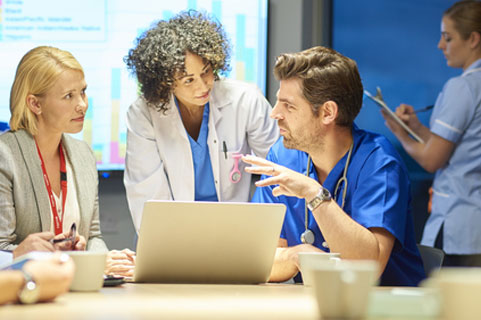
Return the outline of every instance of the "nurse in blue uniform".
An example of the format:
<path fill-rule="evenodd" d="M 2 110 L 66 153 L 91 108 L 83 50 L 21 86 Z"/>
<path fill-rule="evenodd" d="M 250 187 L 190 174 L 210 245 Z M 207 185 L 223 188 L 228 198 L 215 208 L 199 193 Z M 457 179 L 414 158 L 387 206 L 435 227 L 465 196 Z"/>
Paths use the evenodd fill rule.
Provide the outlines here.
<path fill-rule="evenodd" d="M 249 172 L 263 174 L 252 201 L 266 203 L 285 203 L 287 210 L 270 281 L 284 281 L 294 276 L 296 281 L 300 281 L 298 258 L 298 252 L 315 251 L 339 252 L 342 259 L 375 259 L 380 265 L 380 284 L 391 286 L 416 286 L 425 276 L 421 259 L 416 246 L 410 207 L 410 185 L 406 169 L 392 145 L 382 136 L 359 129 L 353 122 L 362 105 L 362 85 L 355 62 L 328 48 L 317 47 L 298 53 L 281 55 L 276 62 L 275 73 L 280 82 L 276 105 L 270 115 L 278 121 L 282 137 L 271 149 L 266 160 L 250 156 L 242 159 L 255 166 L 245 169 Z"/>
<path fill-rule="evenodd" d="M 424 140 L 424 144 L 415 141 L 385 114 L 386 123 L 400 141 L 406 151 L 427 171 L 435 173 L 433 184 L 432 210 L 424 229 L 422 244 L 443 249 L 447 254 L 444 261 L 444 266 L 481 266 L 481 233 L 479 229 L 481 222 L 481 1 L 464 1 L 456 3 L 444 13 L 441 25 L 441 37 L 438 46 L 445 56 L 449 67 L 463 69 L 462 74 L 449 80 L 437 98 L 431 118 L 429 128 L 421 124 L 414 112 L 413 106 L 401 104 L 396 111 L 400 118 Z"/>

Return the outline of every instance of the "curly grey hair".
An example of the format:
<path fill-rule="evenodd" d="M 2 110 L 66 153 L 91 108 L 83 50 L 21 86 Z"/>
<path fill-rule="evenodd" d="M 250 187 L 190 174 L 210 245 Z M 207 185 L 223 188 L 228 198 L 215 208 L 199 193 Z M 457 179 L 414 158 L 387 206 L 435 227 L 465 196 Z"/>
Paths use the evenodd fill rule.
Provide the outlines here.
<path fill-rule="evenodd" d="M 229 70 L 230 50 L 230 44 L 220 22 L 216 21 L 205 14 L 192 10 L 182 12 L 168 20 L 162 20 L 141 35 L 136 41 L 136 45 L 124 59 L 130 71 L 137 76 L 142 95 L 149 105 L 160 111 L 166 111 L 170 96 L 175 80 L 174 76 L 179 73 L 185 73 L 185 53 L 189 52 L 197 55 L 210 64 L 213 70 L 216 80 L 220 79 L 218 74 L 224 74 Z"/>

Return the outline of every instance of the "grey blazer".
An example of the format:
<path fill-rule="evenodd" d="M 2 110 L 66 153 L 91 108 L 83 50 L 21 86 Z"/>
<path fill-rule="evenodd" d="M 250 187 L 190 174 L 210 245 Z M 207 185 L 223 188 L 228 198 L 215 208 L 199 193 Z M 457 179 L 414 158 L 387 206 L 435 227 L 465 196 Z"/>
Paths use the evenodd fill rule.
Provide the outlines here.
<path fill-rule="evenodd" d="M 15 132 L 6 132 L 0 136 L 0 249 L 7 250 L 12 250 L 30 234 L 50 230 L 51 220 L 51 209 L 41 167 L 41 163 L 39 158 L 33 137 L 23 129 Z M 91 150 L 87 144 L 64 134 L 62 138 L 64 149 L 71 165 L 76 185 L 76 189 L 80 212 L 80 224 L 77 228 L 79 234 L 85 237 L 87 241 L 87 250 L 106 251 L 107 248 L 101 236 L 99 217 L 98 192 L 98 175 L 93 154 Z"/>

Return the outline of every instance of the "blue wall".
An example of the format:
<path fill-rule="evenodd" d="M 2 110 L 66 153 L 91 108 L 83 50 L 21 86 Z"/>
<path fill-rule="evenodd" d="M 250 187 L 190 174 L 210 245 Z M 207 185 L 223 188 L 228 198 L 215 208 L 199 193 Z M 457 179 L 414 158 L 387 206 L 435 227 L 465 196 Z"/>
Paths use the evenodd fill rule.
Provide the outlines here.
<path fill-rule="evenodd" d="M 371 0 L 367 1 L 347 0 L 333 0 L 332 48 L 357 61 L 365 89 L 374 94 L 377 86 L 381 87 L 384 100 L 393 110 L 401 103 L 411 104 L 417 109 L 434 103 L 445 82 L 451 77 L 460 74 L 463 70 L 448 68 L 442 52 L 436 47 L 440 37 L 440 25 L 443 12 L 457 1 L 451 0 Z M 402 148 L 397 140 L 385 126 L 378 107 L 365 97 L 363 107 L 356 121 L 361 128 L 380 133 L 388 137 L 398 150 L 408 167 L 412 183 L 413 213 L 416 236 L 419 243 L 427 216 L 426 210 L 428 198 L 427 191 L 432 181 L 432 175 L 423 170 Z M 420 120 L 428 126 L 431 112 L 420 114 Z"/>
<path fill-rule="evenodd" d="M 377 85 L 381 87 L 385 102 L 393 109 L 401 103 L 407 103 L 419 108 L 433 104 L 444 83 L 448 78 L 460 74 L 463 70 L 448 68 L 442 52 L 436 47 L 440 37 L 440 25 L 443 12 L 456 1 L 450 0 L 371 0 L 367 2 L 354 0 L 333 0 L 333 48 L 356 61 L 366 90 L 374 93 Z M 356 121 L 362 128 L 384 134 L 395 144 L 410 169 L 411 179 L 426 179 L 431 177 L 402 150 L 398 141 L 385 126 L 378 107 L 369 100 L 365 99 L 363 107 Z M 428 126 L 430 111 L 420 115 L 421 121 Z"/>

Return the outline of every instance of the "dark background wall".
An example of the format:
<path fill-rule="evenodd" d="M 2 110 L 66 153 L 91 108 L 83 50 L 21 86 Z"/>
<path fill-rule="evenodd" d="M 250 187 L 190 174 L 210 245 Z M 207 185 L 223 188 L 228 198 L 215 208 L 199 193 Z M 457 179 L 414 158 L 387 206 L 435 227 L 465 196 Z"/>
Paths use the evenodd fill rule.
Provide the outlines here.
<path fill-rule="evenodd" d="M 412 104 L 416 109 L 433 104 L 447 79 L 461 73 L 460 69 L 456 70 L 448 67 L 442 53 L 437 47 L 440 36 L 440 25 L 443 12 L 455 2 L 454 0 L 407 0 L 399 1 L 371 0 L 365 3 L 353 0 L 333 0 L 332 47 L 357 62 L 363 82 L 364 88 L 373 93 L 377 86 L 381 87 L 385 102 L 393 109 L 401 103 Z M 413 211 L 417 240 L 420 241 L 427 214 L 428 189 L 431 185 L 433 176 L 425 171 L 405 153 L 397 140 L 385 126 L 378 107 L 372 102 L 366 99 L 356 122 L 360 127 L 386 135 L 397 148 L 408 167 L 412 184 Z M 431 112 L 419 114 L 421 121 L 428 126 Z"/>
<path fill-rule="evenodd" d="M 443 11 L 456 1 L 450 0 L 371 0 L 367 1 L 349 0 L 269 0 L 268 76 L 267 83 L 267 95 L 270 102 L 274 105 L 278 84 L 272 76 L 272 69 L 276 56 L 284 52 L 295 52 L 317 45 L 329 45 L 345 55 L 357 61 L 365 89 L 374 92 L 377 85 L 382 88 L 384 99 L 390 107 L 394 108 L 402 102 L 411 104 L 417 108 L 433 104 L 445 81 L 461 71 L 447 68 L 443 55 L 437 48 L 440 32 L 440 22 Z M 120 172 L 107 179 L 100 179 L 100 203 L 102 232 L 110 249 L 120 249 L 126 247 L 134 249 L 134 230 L 128 210 L 122 179 L 122 173 Z M 366 100 L 356 123 L 362 128 L 384 134 L 395 144 L 409 168 L 412 184 L 413 206 L 413 217 L 415 222 L 416 236 L 419 242 L 426 217 L 427 192 L 432 180 L 432 176 L 419 167 L 402 149 L 397 141 L 385 126 L 377 106 Z M 427 125 L 430 117 L 430 112 L 420 115 L 421 120 Z"/>

